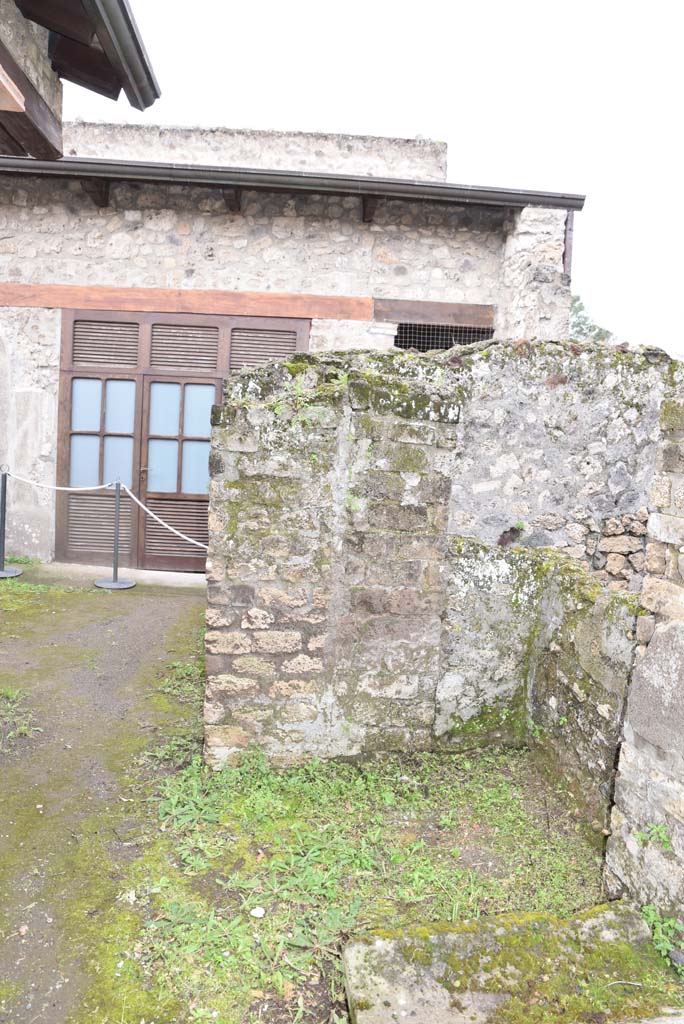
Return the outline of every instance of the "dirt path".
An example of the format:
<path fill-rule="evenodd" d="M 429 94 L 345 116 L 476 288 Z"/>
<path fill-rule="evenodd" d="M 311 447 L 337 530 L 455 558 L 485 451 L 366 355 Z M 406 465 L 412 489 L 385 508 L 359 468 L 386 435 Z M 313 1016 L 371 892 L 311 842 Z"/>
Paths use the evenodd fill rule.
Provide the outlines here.
<path fill-rule="evenodd" d="M 122 867 L 135 855 L 142 822 L 125 817 L 131 781 L 127 774 L 137 754 L 188 713 L 152 685 L 165 661 L 181 660 L 197 635 L 205 602 L 203 592 L 140 587 L 118 595 L 90 590 L 69 592 L 53 588 L 22 595 L 9 607 L 0 605 L 0 685 L 24 689 L 37 726 L 42 730 L 0 756 L 0 1020 L 21 1024 L 59 1024 L 80 1019 L 79 1009 L 84 993 L 92 984 L 86 957 L 98 930 L 98 916 L 116 895 Z"/>

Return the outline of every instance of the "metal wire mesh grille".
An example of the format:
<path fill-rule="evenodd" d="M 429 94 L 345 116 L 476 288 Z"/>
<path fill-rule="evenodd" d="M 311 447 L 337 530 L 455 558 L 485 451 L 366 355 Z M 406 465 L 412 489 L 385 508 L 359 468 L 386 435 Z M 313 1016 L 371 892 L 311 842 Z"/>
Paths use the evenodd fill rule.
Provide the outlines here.
<path fill-rule="evenodd" d="M 494 333 L 493 328 L 431 324 L 399 323 L 395 342 L 395 347 L 425 352 L 432 350 L 445 350 L 455 346 L 491 339 Z"/>

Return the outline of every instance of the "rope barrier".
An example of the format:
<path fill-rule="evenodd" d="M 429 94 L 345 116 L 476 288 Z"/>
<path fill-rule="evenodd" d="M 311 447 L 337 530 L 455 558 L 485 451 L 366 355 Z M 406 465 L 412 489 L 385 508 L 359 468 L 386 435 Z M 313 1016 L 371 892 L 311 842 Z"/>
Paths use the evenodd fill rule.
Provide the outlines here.
<path fill-rule="evenodd" d="M 114 487 L 114 482 L 101 485 L 89 487 L 68 487 L 52 485 L 26 479 L 8 471 L 7 476 L 20 482 L 33 486 L 56 491 L 69 492 L 91 491 L 98 490 L 109 489 Z"/>
<path fill-rule="evenodd" d="M 137 505 L 149 516 L 158 523 L 180 538 L 208 552 L 208 545 L 202 543 L 194 539 L 188 537 L 176 529 L 165 522 L 145 505 L 131 492 L 127 486 L 122 484 L 122 488 Z"/>
<path fill-rule="evenodd" d="M 121 484 L 121 487 L 128 495 L 143 511 L 160 525 L 181 539 L 208 552 L 208 545 L 187 536 L 163 520 L 139 500 L 125 484 Z M 114 488 L 116 484 L 110 483 L 89 487 L 66 487 L 36 482 L 19 476 L 6 470 L 7 476 L 26 484 L 51 490 L 65 492 L 71 492 L 94 491 Z"/>

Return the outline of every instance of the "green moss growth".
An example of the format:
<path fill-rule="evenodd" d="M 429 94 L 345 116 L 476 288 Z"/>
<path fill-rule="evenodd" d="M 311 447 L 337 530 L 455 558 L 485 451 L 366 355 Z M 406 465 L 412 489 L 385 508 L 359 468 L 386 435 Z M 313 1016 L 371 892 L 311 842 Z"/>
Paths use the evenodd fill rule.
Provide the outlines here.
<path fill-rule="evenodd" d="M 653 945 L 642 936 L 634 937 L 635 911 L 613 904 L 593 907 L 572 920 L 535 913 L 513 913 L 452 926 L 412 926 L 406 929 L 374 930 L 371 935 L 397 941 L 397 953 L 414 964 L 424 965 L 451 994 L 451 1005 L 457 1010 L 462 1004 L 458 997 L 477 992 L 500 995 L 504 999 L 491 1013 L 490 1024 L 555 1024 L 560 1020 L 577 1021 L 609 1018 L 618 1021 L 659 1013 L 666 1007 L 684 1007 L 684 987 L 673 971 L 663 963 Z M 395 966 L 393 957 L 387 966 L 391 973 Z M 613 937 L 602 936 L 605 927 Z"/>

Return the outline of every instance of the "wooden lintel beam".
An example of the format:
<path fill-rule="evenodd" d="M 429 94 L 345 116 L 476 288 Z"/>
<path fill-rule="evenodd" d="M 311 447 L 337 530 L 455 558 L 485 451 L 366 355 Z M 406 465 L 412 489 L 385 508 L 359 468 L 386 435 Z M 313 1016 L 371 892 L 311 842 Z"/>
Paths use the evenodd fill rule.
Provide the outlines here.
<path fill-rule="evenodd" d="M 26 154 L 36 158 L 53 160 L 62 156 L 62 136 L 61 123 L 0 40 L 0 65 L 23 96 L 24 110 L 0 110 L 0 127 L 13 138 Z"/>
<path fill-rule="evenodd" d="M 88 195 L 97 207 L 104 208 L 109 206 L 111 182 L 107 179 L 95 178 L 85 178 L 81 180 L 81 187 L 84 193 Z"/>
<path fill-rule="evenodd" d="M 381 202 L 381 197 L 372 195 L 364 195 L 362 198 L 362 219 L 364 223 L 371 223 L 374 219 L 375 214 Z"/>
<path fill-rule="evenodd" d="M 224 202 L 227 210 L 231 212 L 237 213 L 241 212 L 242 189 L 237 187 L 229 188 L 224 187 L 222 191 Z"/>
<path fill-rule="evenodd" d="M 373 321 L 373 299 L 349 296 L 220 291 L 204 289 L 131 288 L 88 285 L 34 284 L 0 282 L 0 307 L 12 307 L 182 313 L 200 313 L 206 315 L 222 315 L 276 317 L 299 319 L 317 319 Z"/>
<path fill-rule="evenodd" d="M 475 304 L 386 299 L 376 298 L 374 302 L 374 317 L 376 321 L 474 327 L 481 328 L 492 328 L 494 324 L 495 306 L 487 304 Z"/>

